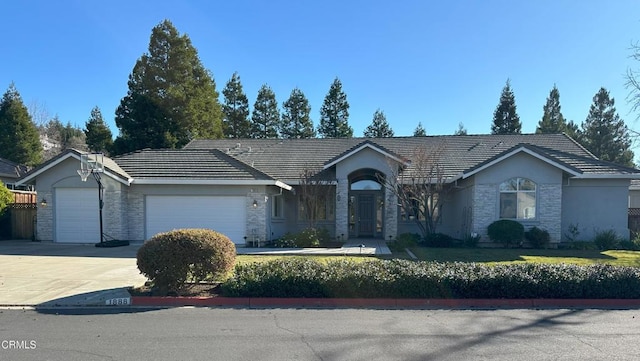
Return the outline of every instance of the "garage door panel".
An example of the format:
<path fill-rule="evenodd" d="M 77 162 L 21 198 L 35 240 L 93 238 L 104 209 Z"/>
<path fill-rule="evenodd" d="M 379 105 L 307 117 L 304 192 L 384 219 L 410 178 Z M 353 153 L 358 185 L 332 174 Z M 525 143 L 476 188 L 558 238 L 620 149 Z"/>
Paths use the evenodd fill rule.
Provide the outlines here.
<path fill-rule="evenodd" d="M 246 219 L 246 198 L 233 196 L 146 196 L 146 238 L 148 239 L 157 233 L 169 231 L 174 229 L 191 228 L 203 228 L 212 229 L 228 236 L 233 242 L 238 244 L 244 242 Z"/>
<path fill-rule="evenodd" d="M 100 241 L 99 220 L 99 210 L 97 189 L 87 188 L 56 188 L 55 193 L 55 241 L 67 243 L 96 243 Z"/>

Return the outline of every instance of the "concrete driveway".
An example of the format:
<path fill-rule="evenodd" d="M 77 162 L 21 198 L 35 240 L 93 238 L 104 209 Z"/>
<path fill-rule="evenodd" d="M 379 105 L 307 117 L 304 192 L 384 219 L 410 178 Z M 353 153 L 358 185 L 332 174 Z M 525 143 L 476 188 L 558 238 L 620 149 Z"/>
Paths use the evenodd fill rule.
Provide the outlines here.
<path fill-rule="evenodd" d="M 0 305 L 63 305 L 104 304 L 104 298 L 129 297 L 125 287 L 142 284 L 147 280 L 139 272 L 136 266 L 136 253 L 141 244 L 112 248 L 97 248 L 92 245 L 60 244 L 23 241 L 0 241 Z"/>

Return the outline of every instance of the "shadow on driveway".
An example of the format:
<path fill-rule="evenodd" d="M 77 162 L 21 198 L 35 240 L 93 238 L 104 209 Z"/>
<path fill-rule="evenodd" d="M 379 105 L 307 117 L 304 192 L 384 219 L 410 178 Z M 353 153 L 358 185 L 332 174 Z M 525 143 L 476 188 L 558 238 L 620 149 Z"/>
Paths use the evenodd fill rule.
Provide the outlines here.
<path fill-rule="evenodd" d="M 103 248 L 97 247 L 93 244 L 65 244 L 49 242 L 11 241 L 0 241 L 0 255 L 48 256 L 77 257 L 94 257 L 117 258 L 136 258 L 136 254 L 142 243 L 133 243 L 127 246 L 108 248 Z"/>

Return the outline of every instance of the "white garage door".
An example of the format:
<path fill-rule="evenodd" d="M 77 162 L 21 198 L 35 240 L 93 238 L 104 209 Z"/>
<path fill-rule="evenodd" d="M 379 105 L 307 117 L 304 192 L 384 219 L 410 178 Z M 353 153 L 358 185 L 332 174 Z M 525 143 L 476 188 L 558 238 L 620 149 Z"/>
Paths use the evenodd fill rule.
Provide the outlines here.
<path fill-rule="evenodd" d="M 69 243 L 96 243 L 100 241 L 99 218 L 99 207 L 98 192 L 97 188 L 56 188 L 55 193 L 55 241 Z"/>
<path fill-rule="evenodd" d="M 246 231 L 246 198 L 242 196 L 146 196 L 146 240 L 158 233 L 183 228 L 204 228 L 211 229 L 226 235 L 236 244 L 243 244 Z"/>

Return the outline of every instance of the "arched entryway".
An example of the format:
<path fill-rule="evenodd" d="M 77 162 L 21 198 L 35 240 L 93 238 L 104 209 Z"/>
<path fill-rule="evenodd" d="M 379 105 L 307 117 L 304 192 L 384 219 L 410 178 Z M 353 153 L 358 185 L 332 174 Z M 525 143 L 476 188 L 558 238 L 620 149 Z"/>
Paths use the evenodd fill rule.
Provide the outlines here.
<path fill-rule="evenodd" d="M 349 174 L 349 208 L 348 212 L 349 226 L 349 238 L 383 238 L 385 209 L 384 204 L 384 188 L 381 182 L 381 176 L 379 171 L 367 168 L 358 170 Z"/>

